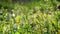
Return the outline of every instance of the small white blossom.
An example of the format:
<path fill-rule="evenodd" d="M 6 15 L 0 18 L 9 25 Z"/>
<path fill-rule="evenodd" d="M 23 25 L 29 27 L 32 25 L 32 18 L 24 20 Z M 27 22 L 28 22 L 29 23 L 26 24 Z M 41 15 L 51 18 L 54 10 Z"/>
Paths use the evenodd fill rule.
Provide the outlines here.
<path fill-rule="evenodd" d="M 15 14 L 11 14 L 13 15 L 14 18 L 15 16 Z"/>

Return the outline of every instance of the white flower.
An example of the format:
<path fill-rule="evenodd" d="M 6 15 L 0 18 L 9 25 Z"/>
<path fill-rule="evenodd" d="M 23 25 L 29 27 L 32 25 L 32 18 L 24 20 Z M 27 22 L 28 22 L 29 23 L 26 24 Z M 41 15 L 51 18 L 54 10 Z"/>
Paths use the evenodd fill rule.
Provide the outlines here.
<path fill-rule="evenodd" d="M 15 14 L 11 14 L 13 15 L 14 18 L 15 16 Z"/>

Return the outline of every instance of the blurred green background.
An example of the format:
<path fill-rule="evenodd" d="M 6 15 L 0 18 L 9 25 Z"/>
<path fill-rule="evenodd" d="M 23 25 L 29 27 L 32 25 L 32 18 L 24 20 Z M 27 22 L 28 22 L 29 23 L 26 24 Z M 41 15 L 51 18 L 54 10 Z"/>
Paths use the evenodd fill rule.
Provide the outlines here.
<path fill-rule="evenodd" d="M 60 0 L 0 0 L 0 34 L 60 34 Z"/>

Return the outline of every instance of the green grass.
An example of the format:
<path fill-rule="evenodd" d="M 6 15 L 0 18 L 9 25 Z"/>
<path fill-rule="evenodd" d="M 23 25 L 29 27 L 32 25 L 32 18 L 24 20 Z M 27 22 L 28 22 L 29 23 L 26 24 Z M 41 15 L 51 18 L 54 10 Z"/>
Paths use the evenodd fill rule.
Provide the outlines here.
<path fill-rule="evenodd" d="M 2 5 L 3 8 L 0 9 L 0 12 L 2 12 L 2 15 L 0 15 L 0 34 L 60 34 L 60 32 L 58 30 L 60 30 L 60 21 L 59 20 L 60 20 L 60 10 L 57 10 L 57 5 L 59 5 L 60 4 L 60 2 L 57 1 L 56 0 L 48 0 L 48 1 L 41 0 L 37 2 L 37 1 L 33 1 L 33 2 L 26 2 L 22 4 L 21 3 L 7 3 L 7 2 L 0 2 L 1 5 Z M 4 7 L 6 7 L 6 9 L 4 9 Z M 1 14 L 1 13 L 0 13 Z M 2 17 L 3 17 L 3 18 Z M 2 19 L 2 20 L 1 20 Z"/>

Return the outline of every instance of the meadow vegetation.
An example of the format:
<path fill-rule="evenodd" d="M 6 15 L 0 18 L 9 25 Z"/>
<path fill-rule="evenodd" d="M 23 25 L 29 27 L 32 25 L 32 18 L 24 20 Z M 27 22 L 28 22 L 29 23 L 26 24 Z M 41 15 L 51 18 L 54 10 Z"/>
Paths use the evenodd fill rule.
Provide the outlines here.
<path fill-rule="evenodd" d="M 0 0 L 0 34 L 60 34 L 60 0 Z"/>

